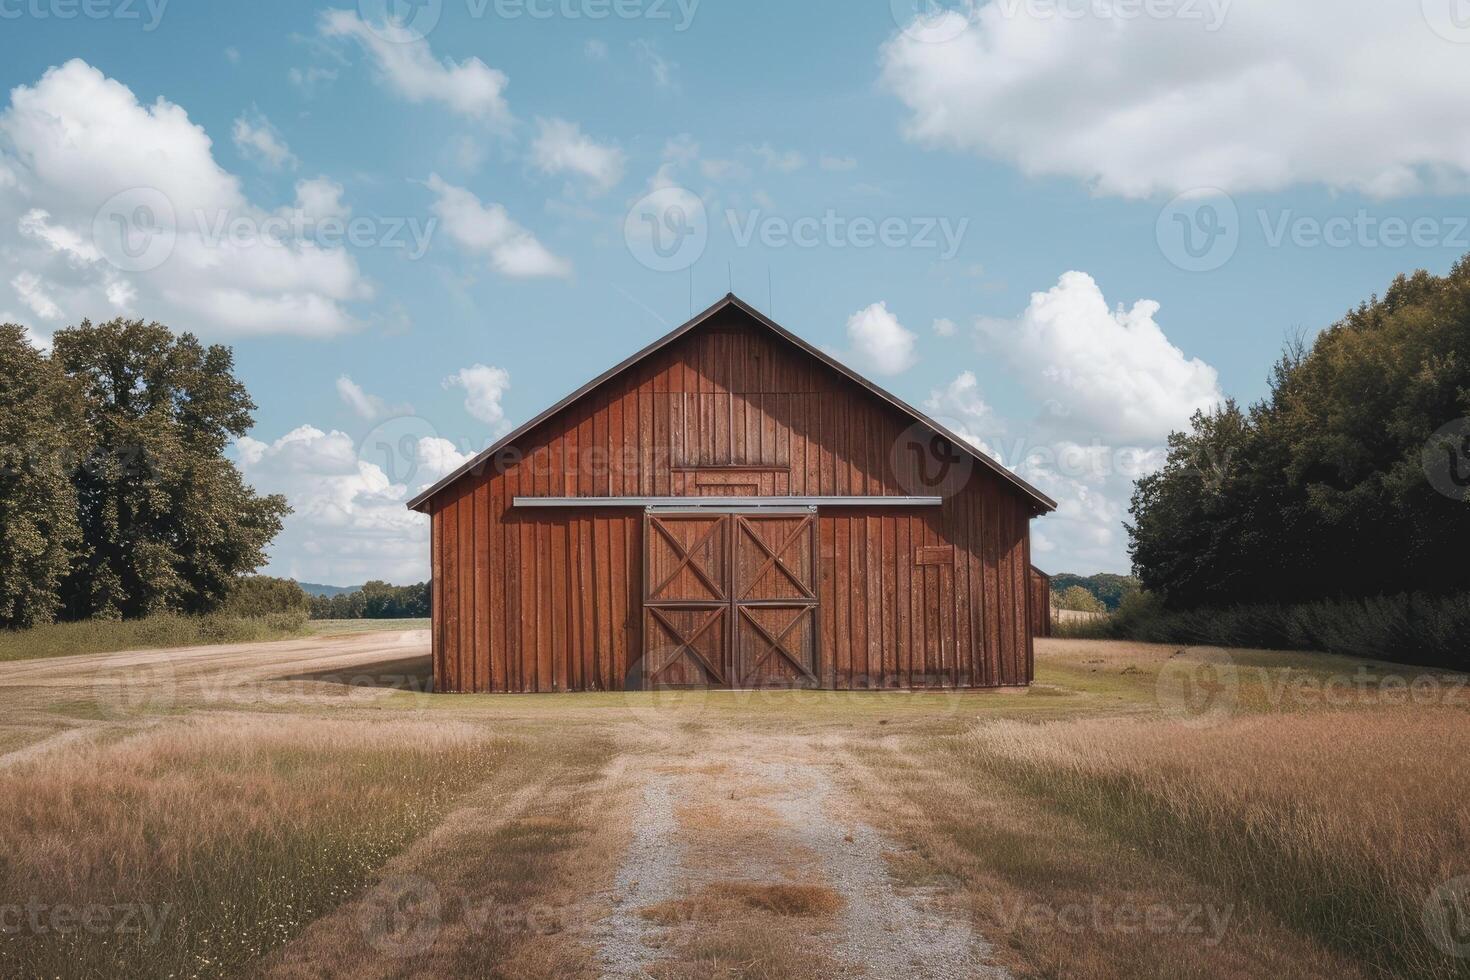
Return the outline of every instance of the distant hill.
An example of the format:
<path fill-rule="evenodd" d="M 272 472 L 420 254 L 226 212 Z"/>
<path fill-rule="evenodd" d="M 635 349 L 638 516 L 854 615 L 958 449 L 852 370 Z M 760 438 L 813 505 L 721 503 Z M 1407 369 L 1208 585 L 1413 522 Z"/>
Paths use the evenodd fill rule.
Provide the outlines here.
<path fill-rule="evenodd" d="M 362 586 L 341 587 L 306 583 L 298 583 L 299 587 L 310 596 L 330 598 L 339 595 L 350 595 L 362 591 Z"/>
<path fill-rule="evenodd" d="M 1104 573 L 1086 577 L 1065 573 L 1060 573 L 1052 576 L 1051 583 L 1053 592 L 1059 594 L 1074 586 L 1081 587 L 1093 595 L 1110 611 L 1115 611 L 1126 595 L 1138 591 L 1141 587 L 1139 580 L 1133 577 Z"/>

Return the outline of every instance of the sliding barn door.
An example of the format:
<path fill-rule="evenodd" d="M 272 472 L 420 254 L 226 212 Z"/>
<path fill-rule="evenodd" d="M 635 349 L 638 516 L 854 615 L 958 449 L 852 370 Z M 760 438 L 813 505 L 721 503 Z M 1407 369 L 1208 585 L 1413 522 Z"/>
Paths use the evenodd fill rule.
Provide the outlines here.
<path fill-rule="evenodd" d="M 730 571 L 729 516 L 722 514 L 649 514 L 645 516 L 644 685 L 650 689 L 674 687 L 730 687 L 729 660 L 731 593 L 728 583 Z"/>
<path fill-rule="evenodd" d="M 677 687 L 785 688 L 818 686 L 816 519 L 814 513 L 648 513 L 645 518 L 644 685 L 650 689 Z"/>
<path fill-rule="evenodd" d="M 817 663 L 816 518 L 814 513 L 772 515 L 740 514 L 732 515 L 732 685 L 744 688 L 819 687 Z"/>

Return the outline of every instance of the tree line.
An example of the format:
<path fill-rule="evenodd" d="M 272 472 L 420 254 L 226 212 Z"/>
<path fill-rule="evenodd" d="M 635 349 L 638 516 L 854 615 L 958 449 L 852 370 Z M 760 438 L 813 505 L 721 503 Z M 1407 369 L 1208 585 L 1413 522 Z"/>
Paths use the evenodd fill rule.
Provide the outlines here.
<path fill-rule="evenodd" d="M 379 619 L 428 618 L 430 614 L 430 582 L 404 586 L 395 586 L 379 581 L 370 581 L 358 591 L 330 596 L 310 596 L 311 619 Z"/>
<path fill-rule="evenodd" d="M 207 613 L 223 607 L 241 576 L 260 566 L 289 509 L 283 496 L 255 494 L 224 453 L 231 440 L 249 431 L 256 406 L 234 374 L 233 353 L 225 346 L 204 346 L 191 334 L 175 335 L 161 324 L 117 319 L 96 325 L 88 321 L 55 334 L 49 354 L 32 345 L 21 326 L 0 324 L 0 535 L 0 627 L 25 627 L 61 619 L 134 618 L 157 613 Z"/>
<path fill-rule="evenodd" d="M 1190 430 L 1170 436 L 1166 466 L 1137 483 L 1131 505 L 1131 551 L 1136 573 L 1149 593 L 1168 610 L 1197 610 L 1249 604 L 1311 603 L 1409 594 L 1436 600 L 1470 593 L 1470 566 L 1463 553 L 1470 529 L 1470 263 L 1467 256 L 1442 278 L 1422 271 L 1396 278 L 1382 297 L 1374 296 L 1309 342 L 1292 342 L 1272 369 L 1268 397 L 1246 408 L 1233 401 L 1194 417 Z"/>

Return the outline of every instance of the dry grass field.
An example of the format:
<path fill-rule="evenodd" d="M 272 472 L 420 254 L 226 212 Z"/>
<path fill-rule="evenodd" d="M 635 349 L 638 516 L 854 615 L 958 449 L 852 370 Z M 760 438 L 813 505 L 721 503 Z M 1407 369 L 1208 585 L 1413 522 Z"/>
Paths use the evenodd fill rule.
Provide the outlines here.
<path fill-rule="evenodd" d="M 283 642 L 0 662 L 0 977 L 755 977 L 1470 977 L 1470 694 L 1463 676 L 1329 657 L 1058 640 L 1039 644 L 1037 685 L 1020 694 L 774 692 L 457 697 L 426 694 L 426 633 L 406 631 L 328 634 Z"/>

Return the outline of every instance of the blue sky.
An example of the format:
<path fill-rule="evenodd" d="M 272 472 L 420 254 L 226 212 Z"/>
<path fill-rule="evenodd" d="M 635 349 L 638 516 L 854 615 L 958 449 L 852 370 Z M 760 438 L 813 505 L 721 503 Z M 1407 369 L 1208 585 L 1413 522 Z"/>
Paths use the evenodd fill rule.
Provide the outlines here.
<path fill-rule="evenodd" d="M 1470 76 L 1470 19 L 1455 0 L 1272 3 L 1257 0 L 1045 0 L 905 6 L 905 0 L 452 0 L 223 4 L 114 0 L 2 0 L 0 68 L 8 95 L 0 112 L 0 313 L 44 338 L 66 324 L 128 312 L 231 344 L 258 407 L 256 430 L 234 452 L 253 483 L 289 495 L 299 511 L 274 551 L 271 571 L 336 584 L 424 577 L 424 528 L 400 504 L 419 484 L 689 316 L 733 290 L 903 397 L 945 419 L 1061 500 L 1062 513 L 1037 525 L 1038 561 L 1051 571 L 1126 571 L 1124 517 L 1130 477 L 1156 464 L 1167 431 L 1222 395 L 1255 400 L 1286 337 L 1319 331 L 1403 270 L 1444 271 L 1470 248 L 1470 143 L 1459 98 Z M 170 209 L 178 234 L 159 264 L 119 257 L 107 242 L 117 219 L 140 220 L 139 204 Z M 644 215 L 676 228 L 698 206 L 708 231 L 669 259 L 649 258 Z M 272 216 L 296 214 L 280 248 L 260 245 Z"/>

